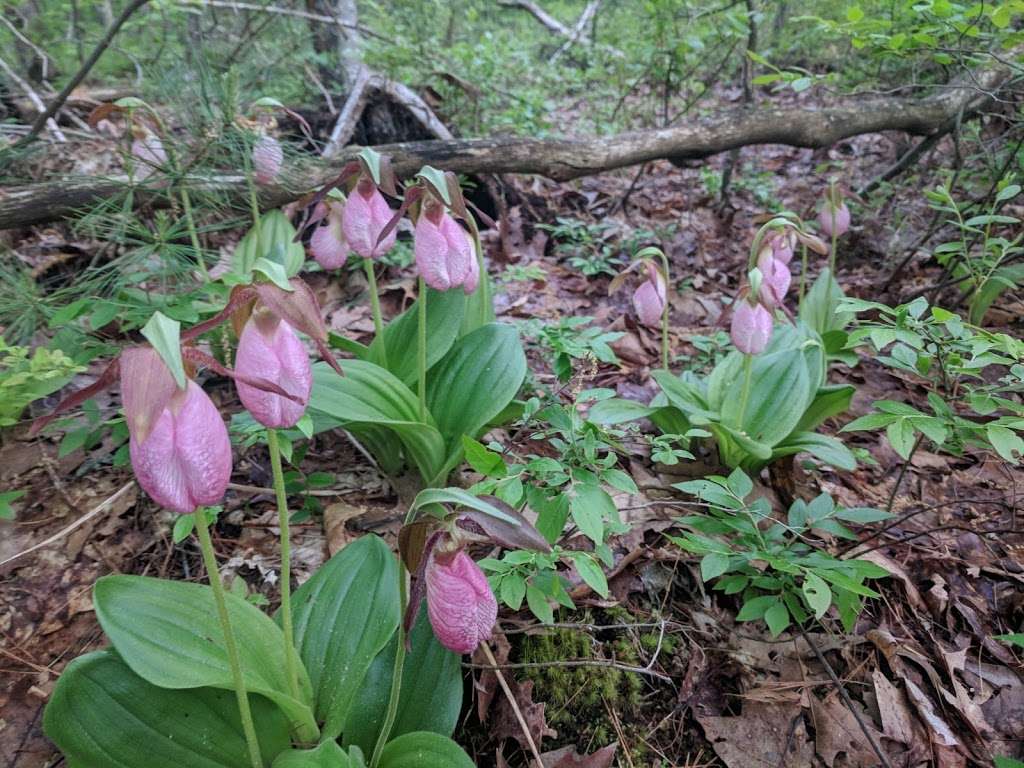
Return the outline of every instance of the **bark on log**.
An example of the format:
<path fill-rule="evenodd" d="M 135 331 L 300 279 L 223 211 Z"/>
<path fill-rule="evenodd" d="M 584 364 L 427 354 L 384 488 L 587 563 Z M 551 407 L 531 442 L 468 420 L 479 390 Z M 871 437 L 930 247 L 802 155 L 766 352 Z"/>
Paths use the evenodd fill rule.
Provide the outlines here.
<path fill-rule="evenodd" d="M 948 88 L 939 95 L 923 99 L 880 98 L 852 100 L 840 106 L 818 109 L 757 107 L 726 112 L 679 127 L 625 133 L 605 138 L 573 139 L 543 139 L 504 137 L 464 140 L 408 142 L 375 147 L 390 156 L 398 176 L 409 177 L 425 163 L 463 174 L 504 173 L 538 174 L 562 181 L 660 159 L 675 161 L 699 159 L 748 145 L 775 144 L 812 148 L 825 147 L 855 135 L 893 131 L 925 136 L 945 129 L 951 120 L 970 116 L 992 99 L 994 91 L 1006 85 L 1015 70 L 1002 65 L 977 72 L 963 88 Z M 36 224 L 65 217 L 123 189 L 127 179 L 68 179 L 0 189 L 0 229 Z M 333 177 L 341 166 L 356 155 L 358 147 L 346 147 L 330 163 L 309 163 L 302 171 L 309 183 L 304 189 L 266 188 L 260 197 L 263 207 L 279 207 Z M 243 200 L 246 191 L 243 177 L 224 175 L 191 179 L 192 186 L 215 188 Z M 158 205 L 167 201 L 159 189 L 137 193 L 136 201 Z"/>

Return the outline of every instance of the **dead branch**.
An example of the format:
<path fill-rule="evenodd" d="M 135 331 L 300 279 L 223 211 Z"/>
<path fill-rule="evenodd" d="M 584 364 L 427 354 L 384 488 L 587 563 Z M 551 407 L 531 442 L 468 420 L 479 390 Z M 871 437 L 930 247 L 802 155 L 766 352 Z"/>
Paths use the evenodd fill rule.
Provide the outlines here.
<path fill-rule="evenodd" d="M 395 172 L 404 177 L 412 176 L 424 163 L 461 173 L 512 173 L 544 175 L 556 180 L 566 180 L 661 159 L 677 162 L 702 158 L 748 145 L 775 144 L 819 149 L 856 135 L 895 130 L 924 137 L 933 134 L 962 112 L 964 119 L 975 114 L 1010 82 L 1012 69 L 1000 64 L 974 73 L 972 81 L 976 85 L 946 88 L 936 95 L 920 99 L 893 97 L 849 100 L 841 105 L 820 109 L 759 107 L 727 111 L 680 126 L 587 139 L 546 139 L 507 137 L 463 140 L 407 142 L 376 147 L 392 157 Z M 70 178 L 0 190 L 0 229 L 44 222 L 71 215 L 101 199 L 120 193 L 130 182 L 123 178 Z M 341 149 L 329 163 L 311 162 L 297 169 L 308 182 L 304 188 L 269 187 L 262 193 L 261 204 L 267 207 L 281 206 L 336 175 L 340 166 L 355 156 L 358 146 Z M 244 199 L 246 184 L 242 176 L 192 176 L 187 183 Z M 137 188 L 135 198 L 138 204 L 167 205 L 166 190 Z"/>
<path fill-rule="evenodd" d="M 368 100 L 374 92 L 382 94 L 392 101 L 406 108 L 411 115 L 428 131 L 442 140 L 448 141 L 453 139 L 451 132 L 417 93 L 407 86 L 390 79 L 364 65 L 359 65 L 357 72 L 352 80 L 352 87 L 345 104 L 340 113 L 322 153 L 325 158 L 333 158 L 350 139 Z"/>
<path fill-rule="evenodd" d="M 0 56 L 0 67 L 6 74 L 25 94 L 32 106 L 41 114 L 46 113 L 46 107 L 36 91 L 11 68 L 4 59 Z M 50 117 L 44 123 L 57 142 L 64 143 L 68 140 L 61 130 L 54 119 Z"/>

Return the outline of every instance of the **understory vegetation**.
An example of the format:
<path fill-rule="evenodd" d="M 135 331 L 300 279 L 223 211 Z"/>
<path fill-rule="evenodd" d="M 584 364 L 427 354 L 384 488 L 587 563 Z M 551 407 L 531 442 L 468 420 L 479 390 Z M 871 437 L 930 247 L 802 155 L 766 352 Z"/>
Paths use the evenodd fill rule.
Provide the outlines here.
<path fill-rule="evenodd" d="M 14 768 L 69 765 L 79 768 L 408 768 L 441 766 L 818 768 L 1024 766 L 1024 532 L 1017 512 L 1024 444 L 1024 120 L 1024 1 L 848 0 L 839 3 L 553 0 L 249 0 L 0 0 L 0 627 L 5 683 L 0 699 L 0 751 Z"/>

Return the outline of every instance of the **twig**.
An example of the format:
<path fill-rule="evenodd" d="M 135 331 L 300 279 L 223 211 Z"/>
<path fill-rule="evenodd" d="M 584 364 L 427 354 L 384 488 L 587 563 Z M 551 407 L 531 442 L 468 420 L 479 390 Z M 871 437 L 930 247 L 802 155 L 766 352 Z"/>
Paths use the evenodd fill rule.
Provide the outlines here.
<path fill-rule="evenodd" d="M 134 480 L 127 483 L 91 511 L 82 516 L 72 523 L 46 539 L 0 562 L 1 567 L 35 551 L 43 548 L 58 540 L 106 510 L 135 484 Z"/>
<path fill-rule="evenodd" d="M 481 647 L 506 696 L 526 739 L 527 743 L 534 758 L 537 762 L 538 768 L 543 768 L 543 763 L 531 733 L 519 706 L 488 644 L 484 642 Z"/>
<path fill-rule="evenodd" d="M 833 684 L 837 689 L 845 705 L 853 715 L 861 730 L 884 768 L 892 768 L 891 763 L 867 727 L 859 712 L 855 707 L 846 690 L 837 676 L 834 670 L 815 643 L 811 639 L 801 626 L 799 630 L 804 640 L 813 650 L 818 660 L 825 668 Z"/>
<path fill-rule="evenodd" d="M 911 462 L 923 439 L 924 434 L 920 433 L 915 441 L 907 458 L 902 464 L 893 488 L 890 494 L 886 508 L 886 512 L 891 512 L 895 499 L 904 476 Z"/>
<path fill-rule="evenodd" d="M 915 145 L 887 169 L 867 182 L 856 191 L 856 195 L 864 196 L 879 186 L 882 182 L 890 180 L 904 171 L 920 157 L 936 145 L 942 138 L 948 134 L 950 129 L 940 128 L 937 132 L 923 139 Z"/>
<path fill-rule="evenodd" d="M 896 519 L 891 521 L 885 526 L 874 531 L 866 537 L 841 549 L 837 553 L 837 557 L 841 559 L 847 556 L 857 556 L 862 553 L 853 552 L 866 543 L 901 525 L 911 518 L 922 513 L 944 507 L 959 504 L 991 504 L 1006 507 L 1010 506 L 1005 500 L 968 499 L 957 499 L 957 500 L 923 507 L 907 513 Z"/>
<path fill-rule="evenodd" d="M 148 0 L 131 0 L 106 32 L 85 62 L 33 124 L 28 134 L 14 144 L 14 148 L 35 138 L 42 129 L 64 104 L 71 93 L 84 79 L 110 44 L 121 27 L 135 11 L 148 2 Z"/>
<path fill-rule="evenodd" d="M 46 111 L 46 107 L 39 95 L 31 86 L 28 82 L 22 79 L 7 63 L 1 56 L 0 58 L 0 67 L 7 75 L 25 94 L 34 107 L 43 115 Z M 65 143 L 68 140 L 59 127 L 54 119 L 51 117 L 44 122 L 48 129 L 53 135 L 55 140 L 61 143 Z"/>
<path fill-rule="evenodd" d="M 345 22 L 337 17 L 270 5 L 262 5 L 246 2 L 234 2 L 227 0 L 188 0 L 188 2 L 178 2 L 182 7 L 193 8 L 197 6 L 243 11 L 259 12 L 304 19 L 310 21 L 318 21 L 346 29 L 357 31 L 368 36 L 387 42 L 394 42 L 388 38 L 362 25 Z"/>
<path fill-rule="evenodd" d="M 858 552 L 857 557 L 896 544 L 902 544 L 924 536 L 928 536 L 940 532 L 954 530 L 968 532 L 980 537 L 1001 534 L 1019 534 L 1023 532 L 1015 527 L 986 530 L 977 530 L 969 526 L 956 524 L 937 527 L 916 533 L 910 536 L 890 542 L 883 543 Z"/>

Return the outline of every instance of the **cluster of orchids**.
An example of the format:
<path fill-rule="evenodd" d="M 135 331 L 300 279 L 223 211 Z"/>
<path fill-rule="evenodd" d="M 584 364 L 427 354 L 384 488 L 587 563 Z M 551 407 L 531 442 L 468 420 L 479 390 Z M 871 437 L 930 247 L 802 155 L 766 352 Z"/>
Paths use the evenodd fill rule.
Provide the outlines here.
<path fill-rule="evenodd" d="M 730 328 L 730 338 L 735 347 L 746 355 L 758 355 L 767 348 L 772 335 L 776 310 L 788 313 L 784 301 L 792 283 L 791 263 L 797 246 L 801 245 L 803 254 L 799 298 L 802 303 L 805 292 L 805 282 L 808 269 L 807 249 L 829 257 L 828 286 L 835 276 L 835 259 L 837 239 L 850 228 L 850 214 L 837 185 L 833 181 L 828 189 L 818 215 L 818 222 L 821 232 L 831 239 L 831 247 L 825 244 L 820 238 L 805 230 L 802 222 L 794 215 L 784 214 L 774 217 L 763 225 L 755 235 L 748 264 L 748 283 L 741 291 L 734 308 Z"/>
<path fill-rule="evenodd" d="M 122 350 L 94 384 L 72 394 L 33 426 L 36 433 L 57 416 L 119 382 L 128 429 L 131 465 L 138 483 L 156 503 L 180 515 L 191 515 L 218 608 L 241 717 L 251 751 L 256 743 L 253 721 L 210 534 L 207 507 L 222 503 L 232 472 L 232 450 L 226 425 L 212 399 L 196 381 L 197 370 L 203 366 L 234 380 L 240 402 L 266 431 L 279 516 L 281 556 L 281 616 L 288 681 L 298 690 L 299 678 L 291 615 L 289 518 L 277 431 L 295 426 L 305 414 L 314 382 L 309 356 L 299 332 L 308 337 L 339 375 L 345 375 L 327 345 L 328 335 L 315 294 L 300 277 L 266 276 L 270 279 L 234 288 L 225 307 L 213 317 L 186 330 L 157 312 L 142 333 L 150 343 Z M 413 216 L 415 261 L 419 275 L 420 405 L 425 410 L 426 287 L 477 293 L 484 273 L 478 231 L 454 176 L 426 167 L 403 192 L 399 209 L 393 212 L 384 195 L 399 197 L 387 158 L 367 149 L 331 183 L 306 199 L 307 222 L 309 253 L 324 270 L 339 269 L 354 252 L 366 264 L 376 331 L 383 344 L 383 326 L 372 264 L 395 245 L 398 222 L 408 212 Z M 483 572 L 464 550 L 468 539 L 453 528 L 433 537 L 414 580 L 413 594 L 426 596 L 430 623 L 439 642 L 456 653 L 470 653 L 491 636 L 498 606 Z M 271 184 L 280 176 L 283 159 L 282 147 L 269 132 L 270 120 L 260 120 L 249 157 L 250 187 L 258 248 L 259 212 L 254 184 Z M 198 337 L 229 321 L 239 339 L 232 369 L 196 347 Z M 131 154 L 146 165 L 155 168 L 170 162 L 158 136 L 137 121 Z M 407 571 L 400 567 L 401 592 L 404 611 Z M 400 647 L 395 661 L 398 680 L 404 649 Z"/>

